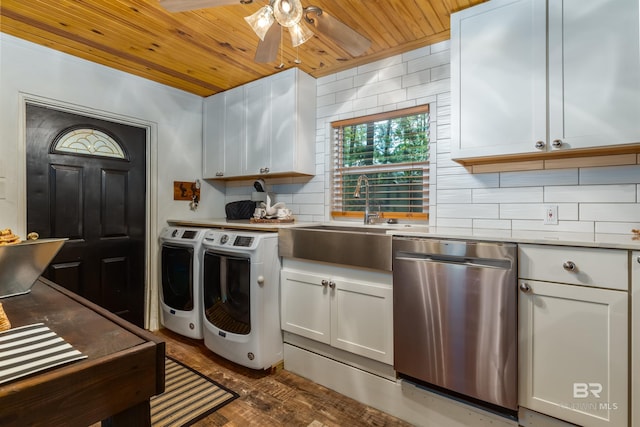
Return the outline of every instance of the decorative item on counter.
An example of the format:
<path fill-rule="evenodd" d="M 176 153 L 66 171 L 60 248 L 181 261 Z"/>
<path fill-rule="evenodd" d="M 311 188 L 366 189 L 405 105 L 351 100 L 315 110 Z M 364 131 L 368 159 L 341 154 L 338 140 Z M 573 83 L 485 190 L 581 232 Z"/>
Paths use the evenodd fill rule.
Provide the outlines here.
<path fill-rule="evenodd" d="M 11 324 L 4 310 L 2 303 L 0 301 L 0 331 L 3 331 L 11 329 Z"/>
<path fill-rule="evenodd" d="M 16 244 L 21 242 L 21 240 L 18 236 L 14 234 L 10 228 L 7 228 L 0 230 L 0 246 L 3 246 Z"/>
<path fill-rule="evenodd" d="M 251 223 L 290 223 L 295 222 L 291 209 L 286 208 L 284 202 L 279 202 L 267 209 L 265 203 L 260 203 L 260 207 L 257 207 L 254 212 L 253 218 L 249 219 Z"/>
<path fill-rule="evenodd" d="M 225 206 L 226 220 L 237 220 L 250 219 L 254 214 L 256 207 L 256 202 L 249 200 L 240 200 L 242 201 L 231 202 L 226 204 Z"/>

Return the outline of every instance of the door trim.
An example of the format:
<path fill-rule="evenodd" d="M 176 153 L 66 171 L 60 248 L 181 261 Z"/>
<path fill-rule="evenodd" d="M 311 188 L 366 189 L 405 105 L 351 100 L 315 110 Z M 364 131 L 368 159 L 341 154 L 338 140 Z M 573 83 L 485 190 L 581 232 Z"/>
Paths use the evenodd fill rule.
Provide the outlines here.
<path fill-rule="evenodd" d="M 146 129 L 146 174 L 145 227 L 146 231 L 145 244 L 145 313 L 144 325 L 146 329 L 153 330 L 159 329 L 158 258 L 150 255 L 158 253 L 159 248 L 156 236 L 158 235 L 157 214 L 158 152 L 157 148 L 158 136 L 158 127 L 156 123 L 150 121 L 84 106 L 19 91 L 19 123 L 17 147 L 19 163 L 17 167 L 18 186 L 22 187 L 23 196 L 17 200 L 17 210 L 19 214 L 18 227 L 26 231 L 27 206 L 26 195 L 27 178 L 26 163 L 26 105 L 29 104 L 52 108 L 66 112 Z"/>

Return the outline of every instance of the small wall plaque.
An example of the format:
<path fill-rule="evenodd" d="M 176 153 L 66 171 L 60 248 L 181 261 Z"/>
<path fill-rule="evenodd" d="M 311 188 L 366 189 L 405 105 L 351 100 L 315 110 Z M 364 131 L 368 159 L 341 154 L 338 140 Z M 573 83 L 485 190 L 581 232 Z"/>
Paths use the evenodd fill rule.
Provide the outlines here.
<path fill-rule="evenodd" d="M 197 182 L 190 182 L 174 181 L 174 200 L 179 200 L 192 201 L 200 199 L 200 187 Z"/>

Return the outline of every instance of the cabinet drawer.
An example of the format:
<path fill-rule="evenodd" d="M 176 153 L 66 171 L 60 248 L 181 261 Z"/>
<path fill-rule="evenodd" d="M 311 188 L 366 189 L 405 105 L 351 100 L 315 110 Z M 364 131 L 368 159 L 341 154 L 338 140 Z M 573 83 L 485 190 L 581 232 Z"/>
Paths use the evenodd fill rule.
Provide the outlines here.
<path fill-rule="evenodd" d="M 546 281 L 623 290 L 628 290 L 629 285 L 628 272 L 628 253 L 624 250 L 536 245 L 519 245 L 519 278 Z"/>

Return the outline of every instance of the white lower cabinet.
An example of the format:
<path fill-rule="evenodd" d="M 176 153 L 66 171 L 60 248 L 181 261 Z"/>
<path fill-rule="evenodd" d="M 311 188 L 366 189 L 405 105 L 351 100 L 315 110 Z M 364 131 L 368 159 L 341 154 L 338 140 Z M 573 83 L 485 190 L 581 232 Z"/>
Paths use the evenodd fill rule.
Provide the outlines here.
<path fill-rule="evenodd" d="M 628 426 L 629 402 L 628 290 L 606 289 L 607 282 L 591 283 L 587 286 L 566 283 L 590 281 L 595 277 L 609 277 L 613 280 L 621 275 L 619 271 L 607 271 L 622 267 L 624 277 L 628 277 L 628 263 L 617 264 L 586 262 L 601 255 L 606 259 L 614 260 L 618 258 L 628 260 L 628 252 L 615 250 L 553 247 L 532 245 L 520 245 L 519 262 L 519 402 L 520 406 L 581 426 Z M 555 268 L 574 275 L 575 279 L 551 282 L 548 277 L 534 277 L 546 275 Z M 553 260 L 547 259 L 555 250 L 558 256 Z"/>
<path fill-rule="evenodd" d="M 388 364 L 393 363 L 392 314 L 392 287 L 390 274 L 374 273 L 375 278 L 371 279 L 369 271 L 362 275 L 360 271 L 309 262 L 297 263 L 295 268 L 288 267 L 286 258 L 281 274 L 281 326 L 283 330 L 356 354 Z"/>

